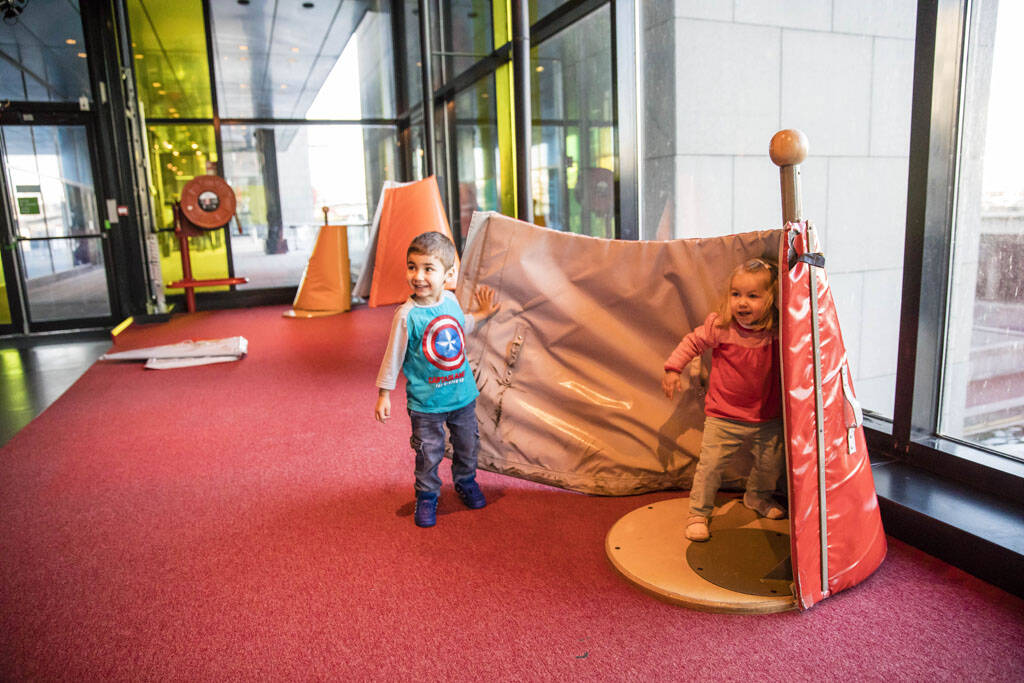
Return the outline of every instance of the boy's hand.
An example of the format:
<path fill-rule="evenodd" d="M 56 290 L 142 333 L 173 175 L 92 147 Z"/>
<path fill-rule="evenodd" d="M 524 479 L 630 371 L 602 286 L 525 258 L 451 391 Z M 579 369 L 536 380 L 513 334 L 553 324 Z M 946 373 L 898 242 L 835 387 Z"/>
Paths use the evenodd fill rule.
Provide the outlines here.
<path fill-rule="evenodd" d="M 668 398 L 671 399 L 676 391 L 681 389 L 681 374 L 678 372 L 666 370 L 662 382 L 662 387 L 663 391 Z"/>
<path fill-rule="evenodd" d="M 375 419 L 384 424 L 391 416 L 391 408 L 389 392 L 380 389 L 378 398 L 375 407 Z"/>
<path fill-rule="evenodd" d="M 474 296 L 477 306 L 477 310 L 474 314 L 478 321 L 484 320 L 492 315 L 500 309 L 500 303 L 497 303 L 495 299 L 496 295 L 493 289 L 486 285 L 479 285 L 475 291 Z"/>

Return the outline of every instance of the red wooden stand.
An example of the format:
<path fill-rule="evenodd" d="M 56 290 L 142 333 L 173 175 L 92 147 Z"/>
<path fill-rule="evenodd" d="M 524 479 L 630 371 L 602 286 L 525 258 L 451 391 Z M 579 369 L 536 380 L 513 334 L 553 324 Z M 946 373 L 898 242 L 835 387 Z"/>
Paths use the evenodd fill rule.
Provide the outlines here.
<path fill-rule="evenodd" d="M 172 288 L 185 288 L 187 312 L 192 313 L 196 311 L 195 292 L 196 287 L 218 286 L 244 284 L 249 280 L 244 277 L 234 277 L 198 280 L 193 278 L 188 240 L 189 237 L 199 236 L 204 233 L 197 229 L 183 214 L 180 203 L 176 202 L 174 205 L 175 231 L 179 241 L 182 266 L 183 279 L 168 284 Z"/>
<path fill-rule="evenodd" d="M 195 288 L 200 287 L 245 284 L 248 278 L 238 277 L 199 280 L 193 279 L 188 238 L 202 235 L 204 230 L 222 229 L 235 214 L 236 199 L 233 191 L 223 178 L 215 175 L 202 175 L 192 179 L 182 188 L 181 201 L 173 204 L 175 232 L 179 240 L 183 278 L 168 285 L 173 288 L 183 288 L 186 292 L 187 309 L 189 313 L 195 312 Z"/>

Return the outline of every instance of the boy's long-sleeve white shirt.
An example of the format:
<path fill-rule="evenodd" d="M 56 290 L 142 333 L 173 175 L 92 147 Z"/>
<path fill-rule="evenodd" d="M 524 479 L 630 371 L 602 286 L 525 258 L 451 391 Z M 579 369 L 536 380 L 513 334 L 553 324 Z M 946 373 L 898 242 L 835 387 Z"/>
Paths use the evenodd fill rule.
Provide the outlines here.
<path fill-rule="evenodd" d="M 431 405 L 427 389 L 446 386 L 452 383 L 467 384 L 473 388 L 471 399 L 476 397 L 475 384 L 464 353 L 462 333 L 469 334 L 475 327 L 475 318 L 463 313 L 453 293 L 445 289 L 440 302 L 430 305 L 419 304 L 411 297 L 397 310 L 393 319 L 388 341 L 376 382 L 378 388 L 390 391 L 396 388 L 399 374 L 404 372 L 409 383 L 407 388 L 411 406 L 420 405 L 421 412 L 442 412 L 428 409 Z M 410 358 L 408 353 L 410 342 L 423 347 L 423 353 Z M 410 317 L 415 321 L 410 328 Z"/>

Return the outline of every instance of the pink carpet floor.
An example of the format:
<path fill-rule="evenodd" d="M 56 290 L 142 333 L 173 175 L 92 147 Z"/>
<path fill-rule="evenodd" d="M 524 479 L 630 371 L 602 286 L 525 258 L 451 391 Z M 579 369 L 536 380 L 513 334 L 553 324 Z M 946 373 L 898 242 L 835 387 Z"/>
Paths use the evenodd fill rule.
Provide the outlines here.
<path fill-rule="evenodd" d="M 349 314 L 313 320 L 282 319 L 283 306 L 178 316 L 166 324 L 129 328 L 118 343 L 123 348 L 238 335 L 249 338 L 250 355 L 238 363 L 151 372 L 134 363 L 97 363 L 53 405 L 0 450 L 0 678 L 7 680 L 558 680 L 1024 680 L 1024 602 L 894 539 L 886 562 L 867 582 L 805 611 L 759 616 L 710 615 L 663 603 L 637 590 L 617 574 L 604 555 L 604 537 L 615 520 L 642 505 L 682 494 L 669 492 L 626 498 L 591 497 L 485 472 L 478 477 L 491 505 L 473 512 L 458 504 L 447 471 L 437 527 L 421 530 L 412 524 L 412 464 L 403 397 L 395 396 L 395 417 L 386 427 L 373 421 L 374 381 L 393 309 L 358 309 Z"/>

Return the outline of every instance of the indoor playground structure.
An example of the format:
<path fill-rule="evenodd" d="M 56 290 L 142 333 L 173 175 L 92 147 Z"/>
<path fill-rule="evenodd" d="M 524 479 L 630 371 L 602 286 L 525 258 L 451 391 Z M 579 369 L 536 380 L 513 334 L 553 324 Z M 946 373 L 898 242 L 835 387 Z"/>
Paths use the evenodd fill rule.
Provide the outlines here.
<path fill-rule="evenodd" d="M 711 542 L 690 545 L 682 535 L 688 500 L 683 498 L 645 506 L 621 518 L 608 533 L 606 551 L 613 566 L 635 585 L 664 599 L 703 610 L 760 613 L 807 607 L 867 578 L 883 562 L 886 546 L 860 417 L 837 316 L 813 225 L 802 217 L 798 168 L 808 152 L 805 137 L 797 131 L 781 131 L 771 140 L 770 157 L 781 168 L 784 228 L 719 237 L 650 242 L 608 240 L 552 231 L 494 213 L 476 213 L 464 251 L 457 296 L 465 310 L 477 285 L 490 285 L 499 295 L 503 307 L 469 342 L 468 353 L 481 393 L 477 406 L 481 440 L 479 467 L 585 493 L 616 496 L 690 487 L 699 451 L 703 420 L 703 396 L 694 385 L 670 402 L 659 387 L 662 362 L 683 334 L 698 326 L 723 297 L 720 286 L 737 263 L 758 256 L 779 262 L 780 340 L 790 519 L 771 522 L 723 497 L 717 502 Z M 742 489 L 749 460 L 724 474 L 722 488 Z"/>

